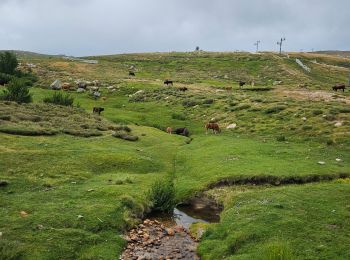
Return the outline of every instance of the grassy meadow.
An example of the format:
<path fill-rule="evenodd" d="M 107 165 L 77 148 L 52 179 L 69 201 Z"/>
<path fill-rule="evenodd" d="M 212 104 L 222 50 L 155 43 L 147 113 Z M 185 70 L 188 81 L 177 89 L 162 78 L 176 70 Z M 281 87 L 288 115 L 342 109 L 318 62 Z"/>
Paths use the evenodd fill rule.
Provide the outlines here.
<path fill-rule="evenodd" d="M 32 70 L 40 79 L 30 90 L 34 102 L 30 104 L 19 104 L 0 101 L 0 179 L 9 183 L 0 187 L 0 259 L 118 259 L 126 243 L 122 235 L 149 212 L 151 204 L 146 195 L 153 183 L 160 179 L 173 178 L 178 203 L 204 191 L 225 205 L 220 224 L 210 224 L 200 242 L 198 253 L 204 259 L 349 259 L 350 253 L 346 245 L 350 244 L 349 229 L 350 163 L 350 92 L 332 92 L 331 87 L 338 82 L 346 82 L 350 71 L 350 59 L 322 54 L 289 53 L 288 57 L 269 53 L 217 53 L 194 52 L 190 53 L 152 53 L 89 57 L 98 60 L 99 64 L 87 64 L 52 56 L 20 55 L 21 63 L 30 62 L 37 66 Z M 42 103 L 43 99 L 54 94 L 48 87 L 56 79 L 72 83 L 76 80 L 100 80 L 102 98 L 95 100 L 89 92 L 67 91 L 74 99 L 74 108 Z M 131 134 L 140 138 L 134 142 L 115 138 L 111 132 L 126 124 L 131 130 Z M 167 126 L 188 128 L 191 134 L 190 138 L 164 133 Z M 223 130 L 220 134 L 205 133 L 204 124 L 210 120 L 217 121 Z M 296 57 L 312 69 L 310 73 L 303 71 L 295 62 Z M 105 107 L 101 115 L 92 114 L 92 107 Z M 163 86 L 163 79 L 174 79 L 174 87 Z M 237 85 L 240 79 L 248 82 L 241 90 Z M 187 86 L 188 91 L 182 92 L 176 88 Z M 231 123 L 238 125 L 233 129 L 225 129 Z M 129 70 L 135 71 L 136 77 L 127 75 Z M 108 90 L 111 85 L 116 91 Z"/>

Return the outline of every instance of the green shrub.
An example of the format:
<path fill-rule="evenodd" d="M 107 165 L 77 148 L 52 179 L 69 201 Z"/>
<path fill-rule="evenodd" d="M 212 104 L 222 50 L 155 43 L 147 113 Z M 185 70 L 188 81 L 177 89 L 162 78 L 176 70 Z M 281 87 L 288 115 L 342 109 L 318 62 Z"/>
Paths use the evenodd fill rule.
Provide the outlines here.
<path fill-rule="evenodd" d="M 7 52 L 1 52 L 0 55 L 0 72 L 2 73 L 14 75 L 18 64 L 17 58 L 15 54 L 11 52 L 5 51 Z"/>
<path fill-rule="evenodd" d="M 158 180 L 154 182 L 147 194 L 147 197 L 151 204 L 152 209 L 156 211 L 169 212 L 170 212 L 174 209 L 175 205 L 175 188 L 173 183 L 171 179 L 166 179 L 164 180 Z"/>
<path fill-rule="evenodd" d="M 131 133 L 131 128 L 126 125 L 122 125 L 118 126 L 112 127 L 113 130 L 118 131 L 124 131 L 129 133 L 130 131 Z"/>
<path fill-rule="evenodd" d="M 284 110 L 288 107 L 280 105 L 279 105 L 275 106 L 273 106 L 268 108 L 263 112 L 267 114 L 274 113 L 279 113 L 279 112 Z"/>
<path fill-rule="evenodd" d="M 277 136 L 276 139 L 277 141 L 282 142 L 286 141 L 286 137 L 282 135 L 281 136 Z"/>
<path fill-rule="evenodd" d="M 214 102 L 214 100 L 212 99 L 207 99 L 203 101 L 203 104 L 213 104 Z"/>
<path fill-rule="evenodd" d="M 26 82 L 20 79 L 12 79 L 8 85 L 7 84 L 6 88 L 0 96 L 0 100 L 13 101 L 17 102 L 18 103 L 28 103 L 32 102 L 32 97 L 26 84 Z"/>
<path fill-rule="evenodd" d="M 117 131 L 112 134 L 113 137 L 119 138 L 125 140 L 132 141 L 136 141 L 138 140 L 138 136 L 131 135 L 122 131 Z"/>
<path fill-rule="evenodd" d="M 43 100 L 44 103 L 50 103 L 58 105 L 67 106 L 72 106 L 74 101 L 74 97 L 72 97 L 68 94 L 64 94 L 60 92 L 56 92 L 50 97 L 45 97 Z"/>
<path fill-rule="evenodd" d="M 14 77 L 14 76 L 8 74 L 2 73 L 0 73 L 0 85 L 8 84 Z"/>
<path fill-rule="evenodd" d="M 171 119 L 181 120 L 182 121 L 186 120 L 186 116 L 182 114 L 178 113 L 173 113 L 171 117 L 173 118 Z"/>
<path fill-rule="evenodd" d="M 340 108 L 339 111 L 341 113 L 350 113 L 350 108 L 347 108 L 343 107 L 345 108 Z"/>
<path fill-rule="evenodd" d="M 182 102 L 182 105 L 185 107 L 192 107 L 198 105 L 198 102 L 194 100 L 186 100 Z"/>
<path fill-rule="evenodd" d="M 311 113 L 314 113 L 312 114 L 316 116 L 317 115 L 323 114 L 323 111 L 321 110 L 317 110 L 319 109 L 315 110 Z"/>

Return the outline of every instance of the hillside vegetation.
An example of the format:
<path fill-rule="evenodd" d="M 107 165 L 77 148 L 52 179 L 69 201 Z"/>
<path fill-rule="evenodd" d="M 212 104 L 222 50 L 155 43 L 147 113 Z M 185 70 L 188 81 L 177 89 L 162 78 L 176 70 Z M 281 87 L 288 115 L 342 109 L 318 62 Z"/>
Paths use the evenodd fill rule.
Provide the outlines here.
<path fill-rule="evenodd" d="M 203 259 L 308 259 L 329 258 L 348 259 L 350 254 L 345 245 L 350 244 L 348 219 L 349 215 L 350 137 L 350 92 L 333 92 L 331 87 L 338 82 L 346 82 L 350 71 L 350 59 L 321 54 L 291 53 L 282 56 L 272 53 L 219 53 L 194 52 L 190 53 L 150 53 L 87 57 L 96 60 L 99 64 L 89 64 L 53 56 L 19 55 L 23 70 L 29 69 L 27 63 L 32 63 L 31 72 L 39 78 L 29 90 L 34 103 L 22 104 L 5 101 L 0 102 L 0 216 L 0 259 L 117 259 L 125 246 L 124 233 L 146 215 L 156 203 L 150 200 L 149 191 L 158 180 L 171 180 L 175 188 L 175 202 L 179 203 L 205 191 L 225 206 L 220 223 L 210 225 L 200 242 L 198 252 Z M 49 86 L 56 78 L 73 86 L 67 93 L 73 98 L 71 106 L 61 106 L 42 102 L 46 98 L 64 90 L 51 90 Z M 93 91 L 76 92 L 76 80 L 99 81 L 100 97 L 93 97 Z M 166 134 L 166 127 L 187 127 L 191 137 Z M 222 130 L 220 134 L 206 133 L 203 125 L 210 121 L 217 122 Z M 119 131 L 138 137 L 132 142 L 117 138 Z M 296 57 L 312 69 L 307 73 L 295 61 Z M 101 115 L 91 113 L 94 107 L 104 107 Z M 164 79 L 174 80 L 174 86 L 164 86 Z M 240 80 L 248 82 L 241 90 L 237 84 Z M 180 91 L 178 87 L 187 87 L 188 91 Z M 233 124 L 237 125 L 230 130 L 225 127 Z M 129 71 L 135 72 L 136 76 L 129 76 Z M 278 258 L 281 251 L 285 258 Z"/>

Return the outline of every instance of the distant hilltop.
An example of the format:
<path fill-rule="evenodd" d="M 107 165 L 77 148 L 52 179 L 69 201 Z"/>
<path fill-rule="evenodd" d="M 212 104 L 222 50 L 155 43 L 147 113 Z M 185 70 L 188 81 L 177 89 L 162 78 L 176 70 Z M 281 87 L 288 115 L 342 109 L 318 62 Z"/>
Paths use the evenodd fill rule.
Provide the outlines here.
<path fill-rule="evenodd" d="M 350 56 L 350 51 L 345 51 L 331 50 L 327 50 L 325 51 L 317 51 L 312 53 L 314 53 L 323 54 L 337 56 L 349 58 Z"/>
<path fill-rule="evenodd" d="M 0 50 L 0 52 L 7 51 L 14 52 L 20 58 L 33 58 L 38 57 L 36 58 L 51 57 L 61 57 L 66 59 L 84 62 L 96 64 L 98 62 L 95 60 L 86 59 L 86 57 L 94 57 L 107 56 L 111 56 L 114 54 L 104 55 L 96 55 L 92 54 L 90 55 L 86 55 L 83 57 L 85 58 L 81 57 L 68 56 L 64 54 L 44 54 L 35 52 L 18 50 Z M 336 56 L 350 58 L 350 51 L 329 50 L 325 50 L 323 51 L 318 51 L 310 52 L 308 53 L 322 54 Z M 138 53 L 129 53 L 130 54 L 136 54 Z M 124 53 L 124 54 L 128 54 L 128 53 Z M 142 54 L 143 53 L 139 53 L 138 54 Z"/>

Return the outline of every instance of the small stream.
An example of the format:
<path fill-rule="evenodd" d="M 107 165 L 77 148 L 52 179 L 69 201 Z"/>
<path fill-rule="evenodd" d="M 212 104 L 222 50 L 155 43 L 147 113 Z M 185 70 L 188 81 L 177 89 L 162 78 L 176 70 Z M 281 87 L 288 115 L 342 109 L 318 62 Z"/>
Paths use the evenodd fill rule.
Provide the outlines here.
<path fill-rule="evenodd" d="M 150 218 L 157 219 L 163 223 L 167 226 L 176 226 L 174 225 L 182 226 L 187 229 L 194 223 L 218 223 L 220 220 L 220 214 L 223 209 L 223 207 L 219 205 L 213 200 L 209 198 L 205 197 L 195 197 L 185 203 L 180 204 L 173 210 L 172 214 L 156 213 L 151 214 Z"/>

